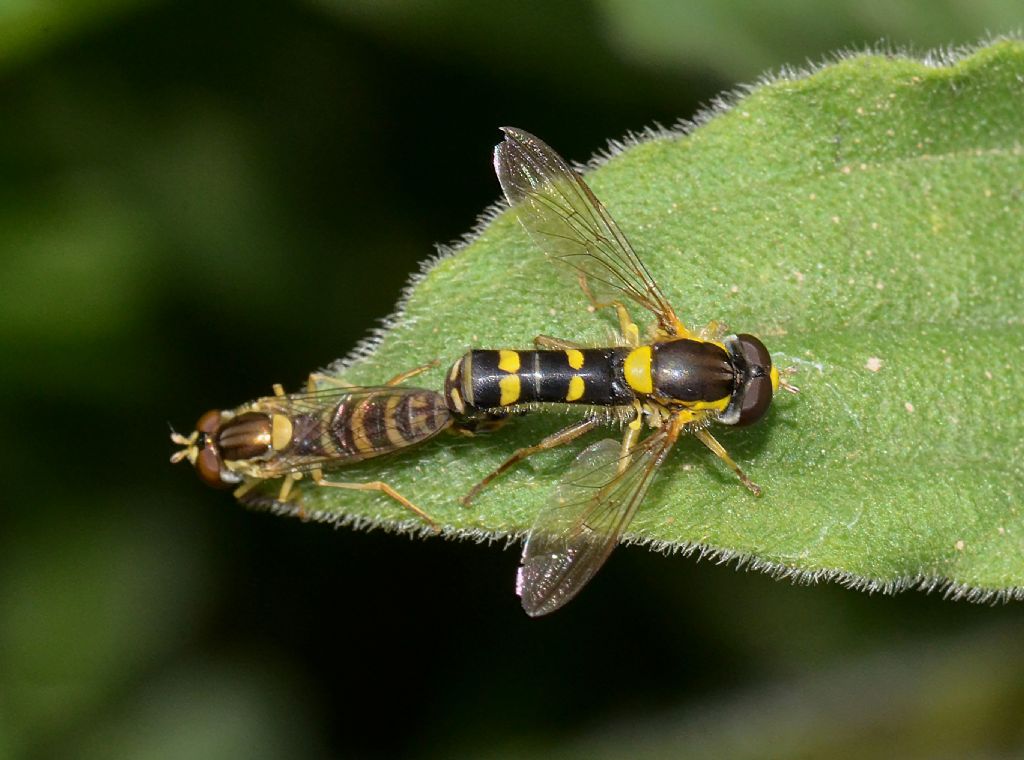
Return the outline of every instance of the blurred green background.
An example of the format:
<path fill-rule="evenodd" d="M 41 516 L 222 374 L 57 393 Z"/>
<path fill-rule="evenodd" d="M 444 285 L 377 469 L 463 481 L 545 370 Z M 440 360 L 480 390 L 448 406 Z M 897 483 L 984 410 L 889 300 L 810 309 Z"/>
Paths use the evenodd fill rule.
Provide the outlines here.
<path fill-rule="evenodd" d="M 350 532 L 247 512 L 169 463 L 168 421 L 187 430 L 201 412 L 262 395 L 277 380 L 295 388 L 310 371 L 343 355 L 390 311 L 410 273 L 442 242 L 458 237 L 499 193 L 489 163 L 499 124 L 532 130 L 570 157 L 582 160 L 627 131 L 687 118 L 719 94 L 763 73 L 883 40 L 919 51 L 1019 28 L 1024 16 L 1018 2 L 809 2 L 610 0 L 515 4 L 445 1 L 220 3 L 96 0 L 62 3 L 0 1 L 0 332 L 4 487 L 0 549 L 0 757 L 267 758 L 438 756 L 857 757 L 881 753 L 904 757 L 1017 756 L 1024 752 L 1024 611 L 1021 606 L 979 607 L 916 593 L 874 598 L 832 586 L 798 588 L 754 573 L 636 550 L 618 551 L 586 594 L 551 619 L 528 621 L 511 591 L 518 549 Z"/>

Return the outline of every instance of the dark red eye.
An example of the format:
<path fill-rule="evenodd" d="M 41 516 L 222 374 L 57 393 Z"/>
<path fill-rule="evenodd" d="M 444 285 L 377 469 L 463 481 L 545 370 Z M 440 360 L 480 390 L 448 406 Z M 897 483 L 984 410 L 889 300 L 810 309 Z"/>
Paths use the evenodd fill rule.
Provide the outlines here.
<path fill-rule="evenodd" d="M 764 415 L 771 403 L 775 389 L 772 383 L 772 361 L 768 350 L 758 338 L 749 334 L 738 334 L 724 339 L 732 362 L 735 374 L 733 395 L 727 408 L 719 417 L 719 421 L 724 424 L 740 426 L 750 425 L 757 421 Z"/>
<path fill-rule="evenodd" d="M 771 403 L 773 396 L 773 390 L 770 377 L 762 375 L 749 380 L 742 392 L 740 415 L 736 425 L 741 426 L 749 425 L 757 421 L 765 414 Z"/>
<path fill-rule="evenodd" d="M 211 434 L 215 432 L 220 425 L 221 419 L 221 412 L 217 410 L 211 410 L 202 415 L 196 424 L 196 430 L 201 433 Z"/>
<path fill-rule="evenodd" d="M 737 426 L 746 426 L 758 421 L 766 412 L 772 400 L 774 390 L 770 378 L 772 366 L 771 356 L 764 344 L 755 336 L 748 334 L 738 334 L 736 339 L 742 359 L 744 384 L 740 391 L 740 412 Z"/>
<path fill-rule="evenodd" d="M 215 449 L 210 446 L 204 446 L 198 453 L 195 464 L 196 471 L 203 482 L 212 487 L 219 488 L 224 488 L 231 485 L 223 482 L 220 475 L 221 467 L 221 461 L 219 455 Z"/>
<path fill-rule="evenodd" d="M 749 372 L 756 374 L 756 368 L 760 367 L 766 375 L 770 373 L 772 362 L 770 354 L 762 341 L 755 336 L 748 334 L 740 334 L 736 336 L 737 344 L 745 365 Z"/>

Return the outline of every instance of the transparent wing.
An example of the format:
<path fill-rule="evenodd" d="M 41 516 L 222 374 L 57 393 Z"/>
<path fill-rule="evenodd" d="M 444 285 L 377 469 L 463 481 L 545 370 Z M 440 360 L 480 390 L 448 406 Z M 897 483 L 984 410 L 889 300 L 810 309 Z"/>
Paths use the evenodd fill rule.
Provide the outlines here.
<path fill-rule="evenodd" d="M 560 483 L 553 502 L 538 515 L 525 546 L 516 588 L 525 611 L 532 616 L 544 615 L 562 606 L 576 595 L 603 565 L 632 519 L 660 463 L 671 449 L 675 439 L 664 427 L 639 444 L 632 453 L 630 464 L 620 473 L 621 447 L 617 441 L 607 439 L 597 442 L 581 452 Z"/>
<path fill-rule="evenodd" d="M 654 314 L 662 331 L 672 337 L 680 333 L 679 321 L 672 307 L 608 212 L 579 175 L 552 149 L 532 134 L 505 126 L 505 140 L 496 146 L 494 158 L 495 170 L 506 198 L 535 242 L 550 259 L 583 275 L 594 299 L 603 305 L 626 298 L 642 306 Z"/>
<path fill-rule="evenodd" d="M 440 394 L 422 388 L 387 386 L 352 386 L 261 398 L 249 407 L 259 411 L 286 415 L 290 419 L 295 443 L 289 450 L 279 453 L 264 463 L 267 478 L 292 472 L 309 471 L 318 468 L 328 469 L 394 452 L 425 441 L 447 427 L 450 415 Z M 339 447 L 338 441 L 360 437 L 366 442 L 358 450 Z M 347 415 L 340 413 L 342 405 L 353 412 Z"/>
<path fill-rule="evenodd" d="M 267 411 L 277 411 L 283 413 L 305 413 L 309 414 L 321 412 L 334 408 L 343 401 L 358 403 L 369 398 L 382 396 L 395 397 L 432 392 L 421 388 L 402 386 L 345 386 L 335 388 L 331 387 L 310 391 L 291 393 L 280 396 L 269 396 L 261 398 L 252 403 L 252 407 Z"/>

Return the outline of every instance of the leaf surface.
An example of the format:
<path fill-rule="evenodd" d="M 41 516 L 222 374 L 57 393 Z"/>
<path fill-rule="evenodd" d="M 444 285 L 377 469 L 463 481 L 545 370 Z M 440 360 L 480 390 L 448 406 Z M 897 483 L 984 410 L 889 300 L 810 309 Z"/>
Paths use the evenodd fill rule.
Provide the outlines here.
<path fill-rule="evenodd" d="M 697 441 L 683 440 L 669 457 L 630 528 L 627 540 L 750 560 L 755 567 L 803 579 L 835 577 L 855 586 L 883 590 L 919 584 L 978 599 L 1017 593 L 1024 584 L 1024 519 L 1021 514 L 1024 392 L 1024 272 L 1024 43 L 1003 40 L 945 65 L 874 55 L 853 57 L 799 78 L 760 85 L 688 133 L 645 136 L 587 173 L 587 181 L 611 212 L 686 323 L 699 326 L 713 319 L 762 337 L 780 365 L 796 367 L 800 396 L 781 395 L 764 421 L 751 429 L 715 429 L 726 448 L 765 492 L 755 499 Z M 538 332 L 597 345 L 610 340 L 615 315 L 589 313 L 578 289 L 556 273 L 507 211 L 486 224 L 468 245 L 436 262 L 412 289 L 402 312 L 374 349 L 339 372 L 349 383 L 372 384 L 437 357 L 443 364 L 412 383 L 440 391 L 446 368 L 468 348 L 528 348 Z M 559 411 L 516 418 L 496 433 L 471 439 L 445 435 L 399 456 L 334 471 L 332 479 L 386 481 L 436 518 L 452 534 L 484 537 L 517 534 L 528 528 L 577 452 L 594 439 L 533 458 L 483 493 L 471 510 L 458 506 L 459 497 L 518 447 L 535 442 L 572 419 Z M 317 488 L 301 483 L 306 512 L 315 519 L 411 527 L 407 514 L 382 496 Z"/>

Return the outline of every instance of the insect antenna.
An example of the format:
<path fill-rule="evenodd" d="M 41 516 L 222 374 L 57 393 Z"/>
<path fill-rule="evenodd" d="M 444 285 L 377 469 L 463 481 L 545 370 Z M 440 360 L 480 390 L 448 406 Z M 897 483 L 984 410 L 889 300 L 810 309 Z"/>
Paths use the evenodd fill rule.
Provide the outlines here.
<path fill-rule="evenodd" d="M 170 458 L 170 462 L 175 464 L 187 458 L 191 459 L 190 454 L 195 448 L 195 444 L 198 438 L 198 431 L 194 431 L 191 435 L 187 437 L 175 431 L 171 423 L 167 423 L 171 431 L 170 439 L 172 443 L 184 447 L 173 453 Z"/>
<path fill-rule="evenodd" d="M 790 393 L 795 394 L 799 393 L 800 389 L 788 381 L 787 378 L 797 373 L 799 368 L 791 365 L 783 369 L 779 373 L 779 387 Z"/>

